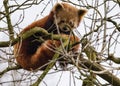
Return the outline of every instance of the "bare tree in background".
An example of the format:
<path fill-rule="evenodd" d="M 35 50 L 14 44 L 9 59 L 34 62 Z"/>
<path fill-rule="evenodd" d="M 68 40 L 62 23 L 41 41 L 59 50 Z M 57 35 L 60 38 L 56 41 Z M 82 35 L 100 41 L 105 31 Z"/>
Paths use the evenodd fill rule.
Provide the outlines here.
<path fill-rule="evenodd" d="M 70 72 L 69 85 L 70 86 L 78 86 L 78 84 L 76 84 L 76 80 L 82 82 L 81 86 L 120 86 L 120 66 L 119 68 L 120 60 L 120 55 L 119 51 L 120 43 L 120 1 L 118 0 L 62 0 L 62 1 L 70 3 L 74 5 L 79 8 L 82 7 L 88 9 L 88 13 L 85 17 L 83 22 L 80 25 L 77 30 L 75 30 L 76 35 L 81 39 L 80 44 L 82 46 L 81 49 L 78 54 L 75 55 L 75 57 L 71 57 L 74 55 L 68 55 L 70 59 L 67 60 L 70 61 L 71 65 L 70 65 L 65 69 Z M 48 11 L 49 7 L 52 7 L 59 0 L 5 0 L 1 0 L 0 3 L 0 37 L 1 35 L 0 44 L 0 85 L 3 86 L 7 85 L 16 86 L 31 86 L 29 85 L 36 86 L 41 85 L 41 80 L 43 84 L 43 86 L 50 86 L 43 78 L 47 75 L 51 74 L 51 82 L 55 83 L 53 77 L 52 79 L 53 74 L 58 72 L 58 73 L 62 70 L 59 68 L 55 69 L 55 67 L 52 68 L 52 72 L 47 72 L 51 69 L 47 68 L 45 71 L 41 72 L 40 70 L 34 71 L 27 71 L 18 66 L 18 65 L 15 60 L 13 53 L 13 47 L 12 47 L 15 43 L 19 41 L 19 38 L 16 37 L 23 28 L 25 28 L 21 26 L 27 21 L 30 22 L 26 24 L 28 24 L 42 16 L 44 17 L 44 14 Z M 40 11 L 35 15 L 32 11 L 31 8 L 35 7 L 36 6 Z M 62 74 L 66 72 L 67 71 L 63 71 L 60 75 L 56 77 L 60 77 L 56 85 L 57 86 L 59 86 Z M 30 18 L 34 15 L 34 20 Z M 54 65 L 48 65 L 51 67 Z M 29 10 L 31 11 L 30 13 L 29 13 L 28 9 Z M 28 14 L 33 14 L 30 16 Z M 5 39 L 3 38 L 6 37 Z M 70 83 L 73 82 L 72 84 Z"/>

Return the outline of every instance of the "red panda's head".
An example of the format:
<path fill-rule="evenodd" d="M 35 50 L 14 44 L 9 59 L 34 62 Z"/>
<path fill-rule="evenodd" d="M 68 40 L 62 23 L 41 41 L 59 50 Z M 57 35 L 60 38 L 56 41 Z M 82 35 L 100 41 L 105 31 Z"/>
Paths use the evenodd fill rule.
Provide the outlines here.
<path fill-rule="evenodd" d="M 58 3 L 53 7 L 52 11 L 54 14 L 54 20 L 55 18 L 54 22 L 59 29 L 63 32 L 69 32 L 74 29 L 77 28 L 84 15 L 86 14 L 87 10 L 85 9 L 79 9 L 69 4 L 64 2 L 65 3 Z"/>

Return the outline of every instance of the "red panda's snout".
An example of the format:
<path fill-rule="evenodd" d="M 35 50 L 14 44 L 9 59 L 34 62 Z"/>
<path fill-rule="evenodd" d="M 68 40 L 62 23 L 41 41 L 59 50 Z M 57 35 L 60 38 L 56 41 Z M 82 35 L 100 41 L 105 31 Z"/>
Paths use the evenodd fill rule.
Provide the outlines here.
<path fill-rule="evenodd" d="M 61 25 L 60 24 L 59 28 L 61 32 L 66 33 L 70 33 L 72 30 L 71 26 L 69 24 L 65 24 L 65 23 Z"/>

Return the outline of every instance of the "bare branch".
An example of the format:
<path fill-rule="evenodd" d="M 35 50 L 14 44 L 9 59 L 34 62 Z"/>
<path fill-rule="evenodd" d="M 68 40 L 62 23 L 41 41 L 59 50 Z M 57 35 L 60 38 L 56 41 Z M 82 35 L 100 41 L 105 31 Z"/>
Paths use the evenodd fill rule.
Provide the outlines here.
<path fill-rule="evenodd" d="M 8 28 L 9 36 L 10 40 L 13 40 L 14 39 L 14 35 L 12 23 L 11 22 L 9 9 L 8 4 L 8 0 L 4 0 L 3 2 L 6 14 L 5 12 L 6 16 L 6 17 Z"/>
<path fill-rule="evenodd" d="M 100 74 L 96 74 L 105 80 L 107 81 L 114 86 L 119 86 L 120 84 L 120 79 L 116 77 L 116 76 L 111 73 L 107 71 L 107 72 Z M 105 70 L 102 66 L 89 60 L 81 58 L 83 59 L 80 60 L 88 69 L 96 71 L 101 71 Z M 81 66 L 81 63 L 80 64 Z M 84 67 L 84 66 L 83 65 L 83 67 Z"/>
<path fill-rule="evenodd" d="M 9 71 L 14 70 L 20 69 L 21 67 L 17 65 L 18 66 L 8 67 L 4 70 L 1 72 L 0 73 L 0 77 L 2 77 L 2 75 Z"/>

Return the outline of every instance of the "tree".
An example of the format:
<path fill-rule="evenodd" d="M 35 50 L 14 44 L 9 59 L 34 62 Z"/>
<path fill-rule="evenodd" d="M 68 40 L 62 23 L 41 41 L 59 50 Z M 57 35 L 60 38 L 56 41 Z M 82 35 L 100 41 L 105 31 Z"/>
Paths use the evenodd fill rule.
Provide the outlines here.
<path fill-rule="evenodd" d="M 80 0 L 82 1 L 77 0 L 73 1 L 74 0 L 63 0 L 64 2 L 68 2 L 76 6 L 77 7 L 83 7 L 87 9 L 88 9 L 88 14 L 86 15 L 84 20 L 80 25 L 77 30 L 75 30 L 77 36 L 82 40 L 78 43 L 82 45 L 81 50 L 78 54 L 72 55 L 69 54 L 70 58 L 69 60 L 71 64 L 66 69 L 72 76 L 73 79 L 69 79 L 73 81 L 72 85 L 70 80 L 69 85 L 78 86 L 76 83 L 76 79 L 81 82 L 82 80 L 82 86 L 95 86 L 93 85 L 100 86 L 111 86 L 111 85 L 115 86 L 119 86 L 120 84 L 119 74 L 120 70 L 119 66 L 120 62 L 119 50 L 120 44 L 120 19 L 119 21 L 120 15 L 119 4 L 120 4 L 119 0 L 92 0 L 94 1 L 86 0 Z M 18 1 L 14 0 L 2 0 L 0 6 L 0 30 L 1 38 L 4 34 L 6 40 L 0 39 L 0 63 L 1 67 L 0 76 L 0 84 L 3 85 L 31 85 L 35 86 L 39 85 L 42 80 L 43 85 L 47 86 L 48 85 L 49 86 L 45 80 L 44 79 L 46 75 L 53 74 L 56 72 L 60 73 L 61 69 L 59 68 L 55 69 L 55 67 L 53 67 L 53 63 L 49 65 L 49 66 L 46 70 L 42 72 L 38 70 L 30 72 L 23 69 L 19 66 L 17 64 L 14 57 L 13 52 L 13 45 L 19 41 L 19 37 L 17 37 L 17 35 L 21 30 L 23 27 L 22 28 L 22 24 L 30 22 L 30 24 L 34 19 L 36 20 L 40 16 L 44 15 L 48 9 L 48 7 L 50 7 L 56 3 L 56 1 L 52 0 L 22 0 Z M 37 32 L 44 33 L 45 36 L 49 35 L 49 37 L 45 39 L 51 39 L 51 34 L 43 30 L 45 29 L 37 30 L 38 26 L 36 28 L 21 36 L 25 39 L 31 35 L 34 33 L 32 32 Z M 56 82 L 55 86 L 60 85 L 61 75 L 60 74 L 56 76 L 60 79 Z M 53 39 L 58 39 L 60 35 L 54 36 L 54 34 L 52 35 Z M 30 14 L 32 14 L 31 16 L 35 16 L 30 20 L 32 21 L 26 21 L 30 19 L 28 19 Z M 35 8 L 36 15 L 31 13 L 27 12 L 29 11 L 33 11 Z M 55 54 L 55 58 L 59 58 L 59 54 Z M 41 11 L 41 13 L 38 11 L 38 14 L 36 10 L 42 10 Z M 66 41 L 64 42 L 65 46 L 66 46 Z M 64 74 L 67 71 L 63 71 Z M 104 81 L 101 81 L 101 77 Z M 51 80 L 52 83 L 55 80 Z M 36 9 L 36 8 L 40 8 L 41 9 Z M 74 58 L 71 56 L 75 56 Z M 71 45 L 74 46 L 75 44 Z M 52 71 L 49 70 L 52 69 Z M 65 39 L 67 38 L 62 38 Z"/>

